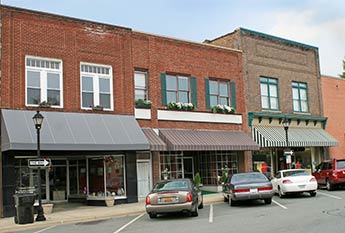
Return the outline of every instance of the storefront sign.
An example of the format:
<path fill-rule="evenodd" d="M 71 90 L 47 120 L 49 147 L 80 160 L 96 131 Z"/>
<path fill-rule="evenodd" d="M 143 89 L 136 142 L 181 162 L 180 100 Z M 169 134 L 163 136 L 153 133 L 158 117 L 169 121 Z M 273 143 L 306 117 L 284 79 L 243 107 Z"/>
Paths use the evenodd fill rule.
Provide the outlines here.
<path fill-rule="evenodd" d="M 46 168 L 50 166 L 51 166 L 51 160 L 49 159 L 31 159 L 33 160 L 28 160 L 28 167 L 31 168 L 36 168 L 41 167 Z"/>
<path fill-rule="evenodd" d="M 286 159 L 286 163 L 289 164 L 292 162 L 291 159 L 291 157 L 293 153 L 293 151 L 286 151 L 284 152 Z"/>

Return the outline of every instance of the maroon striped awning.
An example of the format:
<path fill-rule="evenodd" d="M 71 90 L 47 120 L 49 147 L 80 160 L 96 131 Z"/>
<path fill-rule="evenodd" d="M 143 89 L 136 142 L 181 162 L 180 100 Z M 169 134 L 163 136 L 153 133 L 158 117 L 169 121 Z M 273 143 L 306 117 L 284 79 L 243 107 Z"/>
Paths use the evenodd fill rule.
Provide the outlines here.
<path fill-rule="evenodd" d="M 163 140 L 158 136 L 152 128 L 142 128 L 142 130 L 144 133 L 144 134 L 149 142 L 150 146 L 150 150 L 153 151 L 166 151 L 167 149 L 167 147 Z"/>
<path fill-rule="evenodd" d="M 173 129 L 159 129 L 160 136 L 167 145 L 169 151 L 208 151 L 233 150 L 240 151 L 259 150 L 260 146 L 252 140 L 250 136 L 240 131 L 227 131 L 205 130 L 195 130 Z"/>

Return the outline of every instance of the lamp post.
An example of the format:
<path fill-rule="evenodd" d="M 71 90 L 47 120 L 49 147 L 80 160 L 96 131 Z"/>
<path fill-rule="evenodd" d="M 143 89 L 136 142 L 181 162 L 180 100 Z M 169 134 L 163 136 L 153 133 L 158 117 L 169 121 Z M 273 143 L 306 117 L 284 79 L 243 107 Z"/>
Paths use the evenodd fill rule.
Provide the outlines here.
<path fill-rule="evenodd" d="M 40 158 L 40 131 L 44 117 L 41 115 L 39 111 L 37 111 L 37 112 L 33 117 L 33 119 L 35 126 L 37 134 L 37 156 L 39 160 Z M 41 193 L 41 176 L 40 172 L 41 170 L 39 165 L 38 168 L 38 195 L 39 205 L 38 207 L 36 221 L 44 221 L 46 220 L 42 206 Z"/>
<path fill-rule="evenodd" d="M 289 121 L 287 118 L 284 118 L 283 123 L 282 121 L 284 129 L 285 130 L 286 142 L 286 152 L 288 152 L 289 144 L 288 137 Z M 288 167 L 290 170 L 291 166 L 290 163 L 288 163 Z"/>

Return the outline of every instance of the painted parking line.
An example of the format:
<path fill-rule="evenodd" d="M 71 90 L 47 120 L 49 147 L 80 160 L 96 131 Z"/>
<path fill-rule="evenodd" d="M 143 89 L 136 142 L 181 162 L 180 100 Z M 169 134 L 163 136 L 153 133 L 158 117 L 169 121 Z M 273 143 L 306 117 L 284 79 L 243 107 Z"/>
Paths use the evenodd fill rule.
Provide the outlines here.
<path fill-rule="evenodd" d="M 343 198 L 333 195 L 328 194 L 318 191 L 317 194 L 319 194 L 329 197 L 334 198 L 339 200 L 343 199 Z"/>
<path fill-rule="evenodd" d="M 213 223 L 213 204 L 210 205 L 209 219 L 209 223 Z"/>
<path fill-rule="evenodd" d="M 35 232 L 33 233 L 40 233 L 51 229 L 57 227 L 55 226 L 51 226 L 49 227 Z"/>
<path fill-rule="evenodd" d="M 124 225 L 116 231 L 113 233 L 119 233 L 120 232 L 133 223 L 143 216 L 145 213 L 144 213 L 140 215 L 135 218 L 126 224 Z"/>
<path fill-rule="evenodd" d="M 271 201 L 280 207 L 284 209 L 289 209 L 287 207 L 281 204 L 274 200 Z"/>

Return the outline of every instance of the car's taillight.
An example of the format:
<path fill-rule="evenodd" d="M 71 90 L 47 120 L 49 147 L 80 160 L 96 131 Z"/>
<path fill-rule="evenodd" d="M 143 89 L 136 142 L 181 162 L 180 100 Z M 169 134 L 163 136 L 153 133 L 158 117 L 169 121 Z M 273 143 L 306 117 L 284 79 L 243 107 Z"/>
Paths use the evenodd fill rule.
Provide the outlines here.
<path fill-rule="evenodd" d="M 311 182 L 316 182 L 316 181 L 315 177 L 313 177 L 308 181 Z"/>
<path fill-rule="evenodd" d="M 149 196 L 147 196 L 146 199 L 146 205 L 152 204 L 151 203 L 151 201 Z"/>
<path fill-rule="evenodd" d="M 281 182 L 284 184 L 294 183 L 290 180 L 288 179 L 287 179 L 286 179 Z"/>
<path fill-rule="evenodd" d="M 263 188 L 258 188 L 258 191 L 268 191 L 272 190 L 272 187 L 261 187 Z"/>
<path fill-rule="evenodd" d="M 233 190 L 234 193 L 238 193 L 249 192 L 249 189 L 237 189 Z"/>
<path fill-rule="evenodd" d="M 193 199 L 192 194 L 193 193 L 188 193 L 186 198 L 186 202 L 192 202 Z"/>

